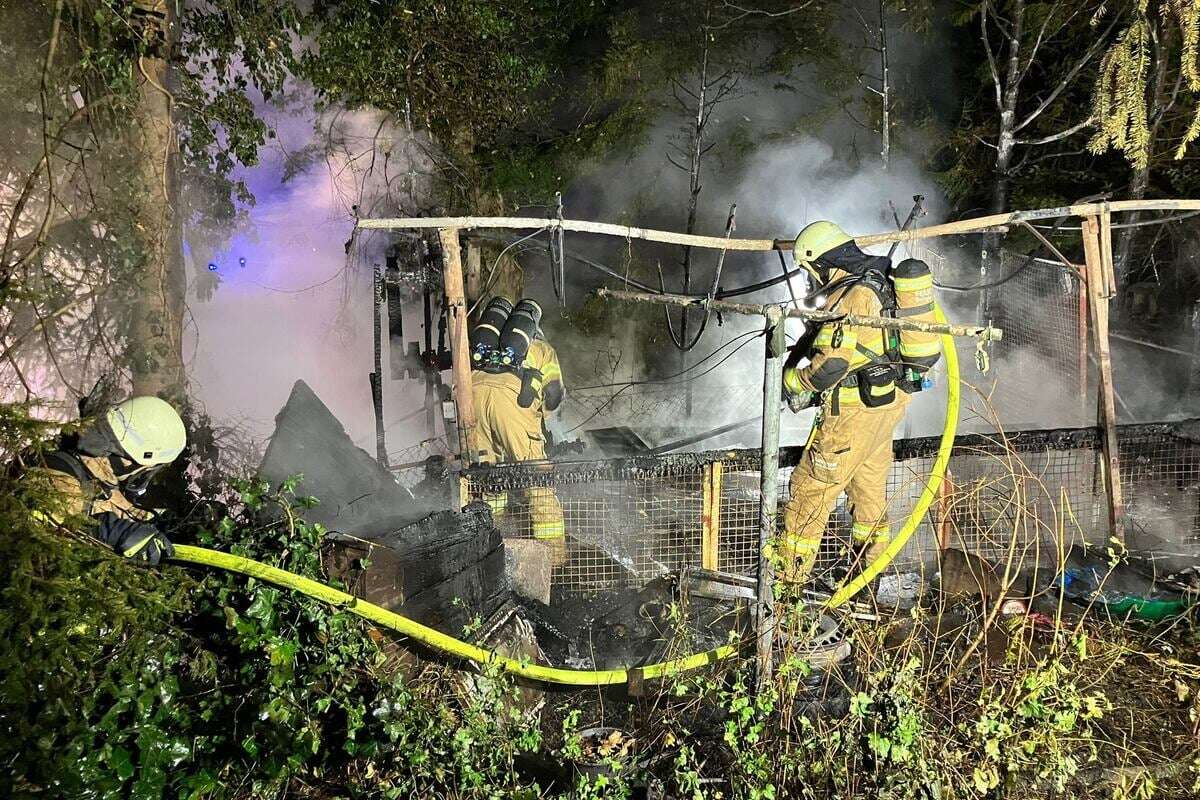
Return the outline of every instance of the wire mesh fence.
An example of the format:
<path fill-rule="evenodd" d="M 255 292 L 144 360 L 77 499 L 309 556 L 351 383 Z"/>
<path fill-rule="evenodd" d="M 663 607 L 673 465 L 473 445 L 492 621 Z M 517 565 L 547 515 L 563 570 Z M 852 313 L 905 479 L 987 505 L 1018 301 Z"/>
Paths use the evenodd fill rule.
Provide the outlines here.
<path fill-rule="evenodd" d="M 554 570 L 553 582 L 566 591 L 583 592 L 640 584 L 684 565 L 752 575 L 758 563 L 759 522 L 759 457 L 757 451 L 732 451 L 534 465 L 480 466 L 463 473 L 463 501 L 505 498 L 496 520 L 503 536 L 530 538 L 528 488 L 551 487 L 564 508 L 569 560 Z M 932 561 L 938 547 L 955 547 L 994 561 L 1027 559 L 1054 553 L 1082 540 L 1096 545 L 1107 539 L 1107 503 L 1101 468 L 1101 434 L 1095 427 L 1017 432 L 1008 436 L 971 434 L 956 438 L 944 489 L 896 561 L 897 568 L 910 569 Z M 1190 553 L 1200 548 L 1200 422 L 1122 426 L 1119 445 L 1132 536 L 1144 535 Z M 921 493 L 938 447 L 936 436 L 898 441 L 887 489 L 894 528 L 909 516 Z M 847 510 L 841 503 L 830 518 L 817 568 L 831 570 L 853 558 Z M 781 455 L 780 499 L 786 501 L 789 472 L 803 455 L 803 448 L 785 448 Z"/>
<path fill-rule="evenodd" d="M 1003 339 L 990 346 L 991 367 L 988 373 L 969 378 L 978 391 L 967 395 L 967 404 L 980 416 L 1003 421 L 1004 430 L 1013 430 L 1088 425 L 1095 417 L 1094 393 L 1088 391 L 1091 379 L 1088 346 L 1088 312 L 1080 274 L 1059 263 L 1005 251 L 1001 254 L 999 270 L 1003 276 L 1013 276 L 979 296 L 979 316 L 1005 331 Z M 972 342 L 959 342 L 965 359 L 970 363 Z"/>

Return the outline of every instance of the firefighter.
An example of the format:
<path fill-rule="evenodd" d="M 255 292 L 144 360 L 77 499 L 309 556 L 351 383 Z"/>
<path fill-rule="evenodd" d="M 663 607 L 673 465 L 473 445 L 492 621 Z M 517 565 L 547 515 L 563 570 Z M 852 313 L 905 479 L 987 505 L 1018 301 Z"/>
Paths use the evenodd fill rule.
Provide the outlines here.
<path fill-rule="evenodd" d="M 538 461 L 546 459 L 544 424 L 546 416 L 558 408 L 565 397 L 561 368 L 554 348 L 545 340 L 540 328 L 541 309 L 534 300 L 523 299 L 515 306 L 499 296 L 490 302 L 474 331 L 472 384 L 477 421 L 476 440 L 481 460 L 488 463 Z M 550 545 L 553 564 L 557 565 L 566 562 L 565 528 L 562 507 L 552 488 L 534 485 L 526 490 L 532 536 Z M 484 495 L 495 515 L 500 516 L 507 510 L 508 494 L 502 492 Z"/>
<path fill-rule="evenodd" d="M 137 396 L 107 410 L 76 435 L 65 437 L 57 450 L 44 455 L 40 464 L 32 470 L 41 473 L 64 498 L 64 504 L 50 513 L 38 512 L 41 517 L 61 525 L 71 516 L 91 516 L 99 523 L 94 535 L 119 554 L 154 566 L 174 553 L 168 538 L 152 524 L 153 514 L 135 504 L 159 469 L 177 458 L 186 444 L 186 432 L 180 416 L 169 403 L 153 396 Z"/>
<path fill-rule="evenodd" d="M 803 337 L 784 365 L 784 389 L 793 410 L 819 404 L 819 411 L 802 460 L 792 473 L 779 546 L 784 580 L 804 582 L 814 566 L 827 521 L 840 495 L 845 491 L 852 520 L 852 539 L 864 552 L 864 563 L 871 563 L 887 547 L 891 534 L 887 512 L 886 485 L 892 462 L 893 433 L 910 403 L 909 393 L 921 389 L 923 374 L 941 354 L 936 334 L 905 335 L 904 342 L 896 332 L 829 321 Z M 817 293 L 824 295 L 827 310 L 856 315 L 933 317 L 932 277 L 923 262 L 908 259 L 893 270 L 889 258 L 865 255 L 842 229 L 832 222 L 818 221 L 803 228 L 795 242 L 795 262 L 806 270 Z"/>

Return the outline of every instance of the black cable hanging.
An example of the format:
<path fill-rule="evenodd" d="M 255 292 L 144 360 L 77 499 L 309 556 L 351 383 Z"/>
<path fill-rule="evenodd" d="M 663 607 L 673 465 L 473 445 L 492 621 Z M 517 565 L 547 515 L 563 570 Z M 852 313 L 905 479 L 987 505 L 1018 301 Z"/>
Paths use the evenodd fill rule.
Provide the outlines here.
<path fill-rule="evenodd" d="M 1029 253 L 1025 257 L 1023 262 L 1007 275 L 995 281 L 982 283 L 970 286 L 957 286 L 940 283 L 935 281 L 934 285 L 940 289 L 952 292 L 966 293 L 996 288 L 1009 282 L 1017 277 L 1036 261 L 1036 253 Z M 1066 221 L 1068 217 L 1061 217 L 1054 225 L 1049 228 L 1049 235 L 1053 235 Z"/>
<path fill-rule="evenodd" d="M 564 210 L 561 192 L 555 192 L 555 217 L 557 224 L 551 227 L 548 245 L 550 260 L 551 279 L 554 292 L 560 306 L 566 307 L 565 281 L 564 232 L 563 228 Z"/>
<path fill-rule="evenodd" d="M 555 231 L 552 226 L 551 233 L 558 236 L 557 250 L 559 257 L 557 261 L 552 263 L 552 275 L 562 276 L 566 258 L 582 264 L 641 291 L 654 294 L 667 294 L 660 269 L 660 283 L 658 288 L 639 281 L 589 258 L 565 251 L 561 229 Z M 719 290 L 714 289 L 709 295 L 686 295 L 695 300 L 735 298 L 773 287 L 785 282 L 789 282 L 789 292 L 794 303 L 797 299 L 789 281 L 806 272 L 801 266 L 787 270 L 782 250 L 778 252 L 783 270 L 781 274 L 745 286 Z M 999 287 L 1014 279 L 1032 264 L 1036 257 L 1030 254 L 1022 264 L 1007 275 L 995 281 L 967 286 L 960 286 L 934 281 L 937 288 L 953 292 L 972 292 Z M 1061 218 L 1051 226 L 1039 226 L 1053 234 L 1062 228 L 1067 218 Z M 553 258 L 555 249 L 549 248 Z M 811 299 L 814 295 L 810 295 L 803 299 Z M 726 251 L 722 251 L 722 260 Z M 480 238 L 497 238 L 485 236 Z"/>
<path fill-rule="evenodd" d="M 706 328 L 711 316 L 711 307 L 706 303 L 704 308 L 705 312 L 695 336 L 686 345 L 682 340 L 682 335 L 676 332 L 668 307 L 664 306 L 664 316 L 667 323 L 669 335 L 676 348 L 683 352 L 689 352 L 698 344 Z M 727 248 L 722 248 L 719 255 L 712 285 L 709 294 L 697 298 L 709 301 L 717 297 L 717 291 L 727 251 Z M 727 243 L 736 229 L 736 203 L 730 205 L 725 232 L 725 239 Z M 660 293 L 666 294 L 665 284 L 661 268 L 661 263 L 658 263 L 658 272 Z M 682 313 L 685 321 L 689 310 L 684 306 Z"/>

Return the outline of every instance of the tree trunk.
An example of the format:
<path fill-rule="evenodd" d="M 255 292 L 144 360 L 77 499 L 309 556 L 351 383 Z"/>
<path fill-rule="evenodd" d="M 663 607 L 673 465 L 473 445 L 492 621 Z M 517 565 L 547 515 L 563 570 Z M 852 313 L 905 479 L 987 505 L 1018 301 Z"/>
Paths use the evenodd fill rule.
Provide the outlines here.
<path fill-rule="evenodd" d="M 702 157 L 704 152 L 703 139 L 705 121 L 708 54 L 707 38 L 705 41 L 698 90 L 696 115 L 693 133 L 693 147 L 690 161 L 688 210 L 685 229 L 688 234 L 694 233 L 698 204 L 698 197 L 702 187 L 700 180 L 701 176 Z M 683 284 L 683 294 L 690 294 L 692 247 L 685 247 L 682 262 Z M 684 308 L 681 315 L 680 332 L 680 341 L 686 345 L 689 341 L 689 322 L 688 309 Z M 692 386 L 690 382 L 685 385 L 685 415 L 690 416 L 693 410 L 693 397 Z M 682 347 L 679 352 L 678 371 L 681 375 L 688 370 L 688 351 Z"/>
<path fill-rule="evenodd" d="M 174 5 L 166 0 L 138 0 L 135 19 L 143 22 L 148 37 L 162 36 L 160 44 L 133 65 L 140 95 L 130 129 L 140 159 L 134 177 L 132 204 L 144 262 L 133 297 L 128 342 L 134 394 L 151 394 L 178 401 L 183 399 L 186 387 L 182 350 L 182 322 L 186 280 L 183 269 L 181 229 L 175 203 L 177 185 L 176 164 L 177 156 L 168 83 L 169 36 L 174 24 Z"/>
<path fill-rule="evenodd" d="M 1126 227 L 1117 231 L 1118 240 L 1115 256 L 1115 267 L 1119 284 L 1125 284 L 1132 267 L 1130 263 L 1137 235 L 1141 228 L 1137 227 Z M 1145 165 L 1134 167 L 1126 200 L 1140 200 L 1144 198 L 1149 185 L 1150 171 L 1149 162 Z M 1142 216 L 1141 212 L 1131 212 L 1126 219 L 1126 223 L 1130 225 L 1139 221 Z M 1150 147 L 1153 147 L 1153 134 Z"/>
<path fill-rule="evenodd" d="M 1024 0 L 1016 0 L 1013 5 L 1012 21 L 1007 38 L 1008 54 L 1002 77 L 1003 87 L 1000 98 L 1000 112 L 994 168 L 995 177 L 992 191 L 991 214 L 1002 213 L 1008 209 L 1012 165 L 1015 143 L 1016 112 L 1020 92 L 1020 58 L 1022 25 L 1025 8 Z M 1001 265 L 1001 252 L 1002 236 L 998 233 L 990 233 L 983 236 L 983 251 L 981 255 L 981 282 L 987 282 L 993 266 Z M 982 323 L 989 316 L 988 293 L 984 290 L 980 295 L 977 313 Z M 985 5 L 982 13 L 986 16 L 989 12 Z"/>
<path fill-rule="evenodd" d="M 524 295 L 524 273 L 514 250 L 505 251 L 506 245 L 480 241 L 477 245 L 468 249 L 468 270 L 476 273 L 467 277 L 472 283 L 468 287 L 468 308 L 474 307 L 479 314 L 490 299 L 497 296 L 503 296 L 515 303 Z M 451 207 L 464 209 L 467 214 L 482 216 L 503 216 L 507 211 L 503 196 L 496 192 L 482 190 L 483 177 L 475 151 L 475 140 L 470 130 L 463 126 L 445 145 L 464 180 L 452 188 Z M 543 308 L 550 308 L 546 298 L 538 298 Z"/>
<path fill-rule="evenodd" d="M 1015 147 L 1016 110 L 1019 98 L 1020 80 L 1020 55 L 1023 18 L 1025 8 L 1024 0 L 1016 0 L 1013 5 L 1013 18 L 1008 39 L 1008 57 L 1004 77 L 1004 85 L 997 142 L 997 155 L 995 163 L 996 181 L 994 186 L 991 213 L 1003 213 L 1007 208 L 1011 177 L 1012 160 Z"/>

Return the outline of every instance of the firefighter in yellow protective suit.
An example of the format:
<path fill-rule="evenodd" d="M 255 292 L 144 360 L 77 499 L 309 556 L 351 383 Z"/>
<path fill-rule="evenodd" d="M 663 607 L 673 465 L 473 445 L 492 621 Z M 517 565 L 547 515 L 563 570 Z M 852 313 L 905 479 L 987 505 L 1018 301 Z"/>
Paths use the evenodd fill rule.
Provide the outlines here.
<path fill-rule="evenodd" d="M 152 513 L 137 506 L 137 500 L 158 470 L 178 457 L 186 445 L 186 431 L 180 416 L 170 404 L 156 397 L 139 395 L 107 410 L 75 436 L 65 437 L 57 450 L 45 454 L 29 473 L 42 475 L 64 500 L 59 507 L 37 510 L 39 516 L 57 524 L 67 523 L 70 517 L 89 516 L 97 520 L 96 537 L 123 556 L 153 565 L 174 553 L 166 536 L 152 524 Z"/>
<path fill-rule="evenodd" d="M 893 434 L 910 404 L 909 392 L 920 390 L 922 373 L 936 361 L 940 351 L 936 335 L 907 335 L 902 348 L 898 332 L 828 321 L 802 340 L 784 366 L 784 392 L 794 409 L 820 404 L 820 410 L 802 460 L 792 473 L 779 544 L 783 578 L 797 583 L 806 579 L 814 566 L 829 516 L 842 493 L 847 494 L 854 543 L 865 550 L 863 563 L 871 563 L 891 541 L 885 489 L 893 458 Z M 840 313 L 875 316 L 932 316 L 932 278 L 923 262 L 907 260 L 893 270 L 889 258 L 866 255 L 836 224 L 823 221 L 810 224 L 796 237 L 795 262 L 806 269 L 816 287 L 826 298 L 825 309 Z M 897 311 L 897 290 L 908 306 Z"/>
<path fill-rule="evenodd" d="M 556 410 L 565 398 L 561 367 L 555 349 L 543 339 L 539 330 L 527 339 L 527 351 L 518 367 L 492 370 L 477 368 L 472 373 L 473 391 L 477 419 L 476 444 L 480 451 L 480 460 L 490 463 L 546 460 L 543 422 L 547 414 Z M 552 488 L 535 486 L 526 490 L 532 536 L 550 545 L 552 561 L 556 565 L 566 562 L 565 526 L 562 507 Z M 505 514 L 509 500 L 507 492 L 484 495 L 495 516 Z M 536 318 L 540 319 L 541 312 L 534 302 L 526 299 L 517 304 L 514 319 L 526 308 L 536 309 Z M 504 340 L 528 335 L 520 333 L 520 325 L 503 328 Z M 525 326 L 530 333 L 536 328 L 536 322 Z M 489 308 L 485 313 L 483 325 L 487 324 Z"/>

